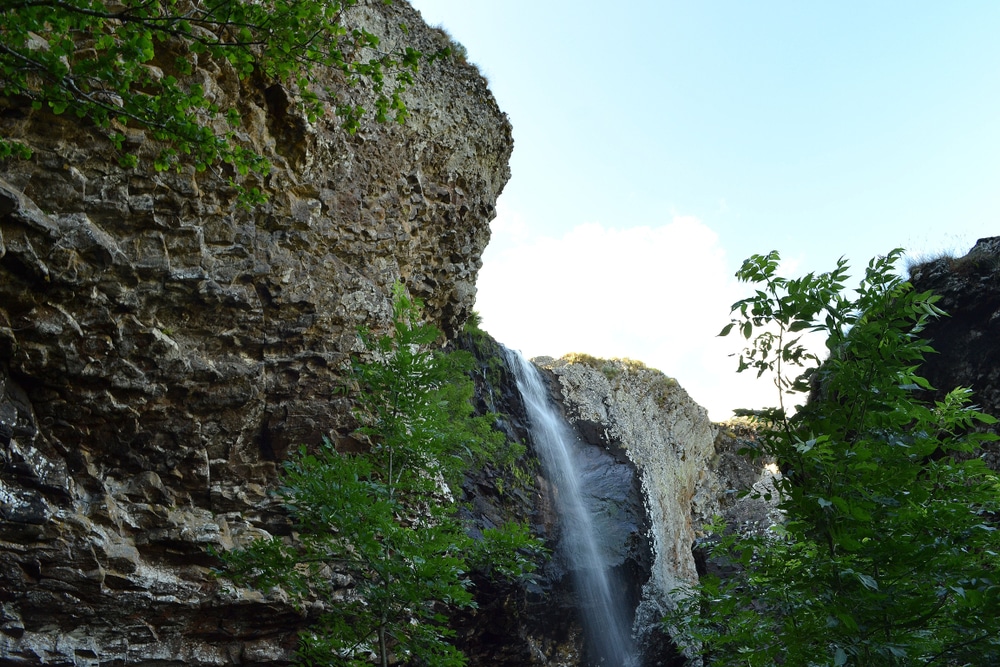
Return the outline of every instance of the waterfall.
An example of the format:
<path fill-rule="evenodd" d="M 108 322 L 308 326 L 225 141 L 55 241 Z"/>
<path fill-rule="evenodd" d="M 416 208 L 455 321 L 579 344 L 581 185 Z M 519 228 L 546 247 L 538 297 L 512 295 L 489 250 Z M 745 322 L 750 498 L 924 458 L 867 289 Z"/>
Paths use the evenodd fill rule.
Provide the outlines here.
<path fill-rule="evenodd" d="M 530 434 L 546 475 L 555 489 L 555 504 L 562 529 L 559 552 L 569 565 L 580 604 L 582 620 L 592 664 L 610 667 L 639 667 L 637 652 L 631 629 L 631 614 L 626 603 L 624 588 L 613 576 L 599 542 L 575 457 L 580 444 L 561 415 L 554 409 L 540 371 L 518 353 L 507 350 L 508 363 L 513 370 L 530 420 Z"/>

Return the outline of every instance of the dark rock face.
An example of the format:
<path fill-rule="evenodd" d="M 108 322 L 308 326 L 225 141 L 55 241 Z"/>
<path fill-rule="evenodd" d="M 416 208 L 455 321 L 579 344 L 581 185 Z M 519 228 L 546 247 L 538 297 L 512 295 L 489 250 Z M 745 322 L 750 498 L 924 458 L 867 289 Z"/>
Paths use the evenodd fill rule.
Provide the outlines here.
<path fill-rule="evenodd" d="M 534 665 L 529 635 L 542 629 L 532 621 L 531 600 L 540 596 L 536 585 L 498 582 L 481 573 L 473 573 L 476 607 L 461 613 L 453 619 L 457 645 L 468 656 L 470 665 Z M 491 465 L 470 472 L 463 486 L 467 508 L 463 515 L 472 527 L 473 534 L 499 526 L 508 521 L 525 521 L 541 536 L 545 526 L 538 519 L 539 481 L 534 472 L 537 468 L 537 459 L 529 454 L 521 464 L 528 471 L 523 482 L 509 479 L 504 470 Z M 492 414 L 496 416 L 495 428 L 503 432 L 508 440 L 523 444 L 528 442 L 525 408 L 514 378 L 504 359 L 502 346 L 485 333 L 460 334 L 455 346 L 473 354 L 477 363 L 473 376 L 476 390 L 476 409 L 479 414 Z"/>
<path fill-rule="evenodd" d="M 287 521 L 266 494 L 288 449 L 351 428 L 343 374 L 359 325 L 384 326 L 390 314 L 389 286 L 398 279 L 428 304 L 428 316 L 453 336 L 474 302 L 475 280 L 497 196 L 509 176 L 510 128 L 478 72 L 468 64 L 440 61 L 422 71 L 406 100 L 413 115 L 406 126 L 368 124 L 351 137 L 332 118 L 314 125 L 298 115 L 289 91 L 271 84 L 239 80 L 226 64 L 201 60 L 208 95 L 235 102 L 252 124 L 251 143 L 276 166 L 263 185 L 270 202 L 250 212 L 238 208 L 228 180 L 209 171 L 147 174 L 120 169 L 114 149 L 76 119 L 33 111 L 18 100 L 0 98 L 0 131 L 33 147 L 32 160 L 0 162 L 0 654 L 7 664 L 147 664 L 168 665 L 277 664 L 288 660 L 303 618 L 279 600 L 221 586 L 211 574 L 207 546 L 228 549 L 262 533 L 288 531 Z M 430 52 L 445 39 L 405 3 L 369 0 L 356 9 L 370 31 Z M 156 143 L 137 131 L 129 150 L 156 153 Z"/>
<path fill-rule="evenodd" d="M 939 400 L 946 393 L 957 386 L 971 387 L 974 401 L 986 413 L 1000 417 L 1000 237 L 981 238 L 966 256 L 958 258 L 942 258 L 911 268 L 911 280 L 918 291 L 930 290 L 942 297 L 938 305 L 950 315 L 931 322 L 921 335 L 930 341 L 937 353 L 928 355 L 922 369 L 923 374 L 937 390 L 934 398 Z M 1000 470 L 1000 446 L 993 442 L 987 452 L 986 461 L 993 469 Z"/>
<path fill-rule="evenodd" d="M 543 373 L 549 385 L 554 405 L 560 407 L 577 440 L 574 451 L 581 496 L 593 522 L 598 551 L 607 560 L 609 584 L 620 593 L 627 622 L 630 626 L 643 594 L 643 587 L 650 581 L 652 564 L 650 525 L 639 472 L 620 444 L 604 438 L 603 425 L 573 419 L 564 413 L 573 408 L 564 395 L 557 373 L 546 367 Z M 585 620 L 575 581 L 581 574 L 574 571 L 572 557 L 559 547 L 563 539 L 563 528 L 557 516 L 552 516 L 547 523 L 554 556 L 542 572 L 553 594 L 548 597 L 545 615 L 561 619 L 560 626 L 549 621 L 549 627 L 570 641 L 572 661 L 553 664 L 601 665 L 600 648 L 587 641 Z M 545 498 L 542 507 L 551 508 L 555 505 L 555 498 Z M 549 494 L 560 492 L 546 485 L 542 488 Z"/>
<path fill-rule="evenodd" d="M 501 346 L 487 336 L 460 336 L 458 345 L 475 353 L 480 364 L 476 377 L 480 412 L 497 414 L 497 427 L 512 439 L 528 445 L 528 454 L 520 464 L 530 477 L 520 482 L 497 484 L 498 470 L 486 469 L 471 475 L 465 487 L 472 521 L 482 529 L 509 520 L 526 520 L 553 553 L 541 566 L 534 581 L 525 585 L 501 584 L 477 576 L 475 590 L 478 608 L 456 620 L 461 646 L 473 665 L 547 665 L 564 667 L 597 664 L 589 654 L 572 567 L 560 550 L 563 529 L 555 508 L 554 490 L 534 450 L 523 400 Z M 576 420 L 572 425 L 579 442 L 581 484 L 592 515 L 600 527 L 601 551 L 611 558 L 615 583 L 627 591 L 627 605 L 632 611 L 638 607 L 643 590 L 651 576 L 650 526 L 639 472 L 622 447 L 607 441 L 603 434 L 605 425 Z M 565 400 L 556 375 L 545 369 L 554 407 L 559 408 Z M 647 667 L 672 663 L 646 660 Z"/>
<path fill-rule="evenodd" d="M 512 667 L 527 665 L 577 666 L 583 664 L 583 633 L 571 576 L 561 558 L 544 558 L 532 581 L 525 583 L 506 583 L 492 580 L 480 573 L 474 573 L 476 609 L 461 614 L 454 620 L 459 646 L 468 656 L 470 665 L 506 665 Z M 478 411 L 496 415 L 496 427 L 511 440 L 526 445 L 528 454 L 518 464 L 522 472 L 519 479 L 511 479 L 504 471 L 491 466 L 470 474 L 464 488 L 469 506 L 467 517 L 476 530 L 494 527 L 508 521 L 526 521 L 551 551 L 557 551 L 560 537 L 560 524 L 554 508 L 553 490 L 532 447 L 529 419 L 513 372 L 508 366 L 503 347 L 485 333 L 459 336 L 458 346 L 473 353 L 479 364 L 474 376 L 476 382 Z"/>

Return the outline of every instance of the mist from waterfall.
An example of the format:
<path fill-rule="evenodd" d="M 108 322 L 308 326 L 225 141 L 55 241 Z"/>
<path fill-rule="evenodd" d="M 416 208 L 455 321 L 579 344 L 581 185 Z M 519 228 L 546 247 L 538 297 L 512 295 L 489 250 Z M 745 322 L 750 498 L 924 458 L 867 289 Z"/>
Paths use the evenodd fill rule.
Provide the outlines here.
<path fill-rule="evenodd" d="M 547 478 L 554 488 L 555 504 L 562 530 L 559 550 L 572 572 L 592 664 L 610 667 L 639 667 L 636 646 L 631 631 L 632 614 L 628 608 L 625 591 L 611 571 L 596 534 L 591 509 L 587 506 L 585 489 L 581 487 L 581 474 L 575 460 L 575 451 L 582 446 L 562 416 L 553 405 L 540 371 L 517 352 L 507 350 L 508 361 L 515 374 L 530 422 L 530 433 Z"/>

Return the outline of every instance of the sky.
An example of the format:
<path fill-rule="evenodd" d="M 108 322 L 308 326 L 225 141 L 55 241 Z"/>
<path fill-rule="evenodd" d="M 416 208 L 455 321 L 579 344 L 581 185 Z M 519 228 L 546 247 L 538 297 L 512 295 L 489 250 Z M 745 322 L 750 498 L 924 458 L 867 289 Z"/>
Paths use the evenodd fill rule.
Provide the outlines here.
<path fill-rule="evenodd" d="M 870 258 L 903 246 L 914 259 L 968 251 L 978 238 L 1000 234 L 1000 1 L 928 1 L 638 0 L 410 0 L 429 24 L 445 28 L 486 76 L 499 105 L 513 124 L 512 176 L 500 198 L 478 282 L 477 306 L 484 328 L 501 342 L 529 357 L 577 352 L 639 360 L 675 378 L 715 421 L 726 419 L 734 408 L 777 404 L 774 385 L 735 372 L 739 340 L 716 337 L 729 318 L 729 308 L 748 290 L 732 276 L 750 254 L 779 250 L 787 276 L 830 270 L 844 256 L 859 275 Z"/>

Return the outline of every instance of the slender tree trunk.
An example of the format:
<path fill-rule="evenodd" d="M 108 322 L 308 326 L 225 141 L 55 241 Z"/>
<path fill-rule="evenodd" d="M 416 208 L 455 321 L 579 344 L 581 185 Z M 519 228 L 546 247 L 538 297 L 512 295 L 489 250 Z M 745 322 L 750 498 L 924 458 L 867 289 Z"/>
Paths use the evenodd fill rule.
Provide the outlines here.
<path fill-rule="evenodd" d="M 388 654 L 386 640 L 385 625 L 381 624 L 378 630 L 379 650 L 381 663 L 381 667 L 388 667 L 389 664 L 388 659 Z"/>

